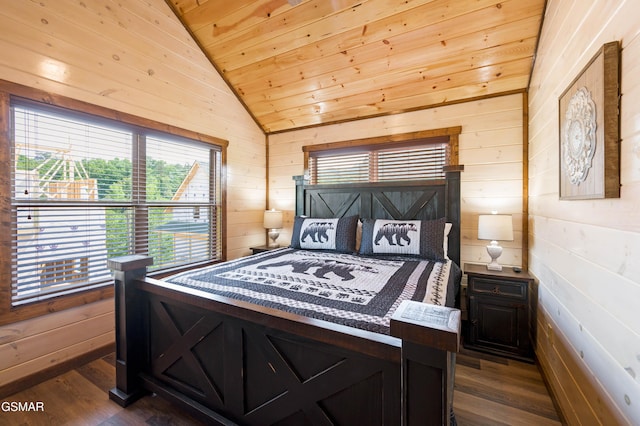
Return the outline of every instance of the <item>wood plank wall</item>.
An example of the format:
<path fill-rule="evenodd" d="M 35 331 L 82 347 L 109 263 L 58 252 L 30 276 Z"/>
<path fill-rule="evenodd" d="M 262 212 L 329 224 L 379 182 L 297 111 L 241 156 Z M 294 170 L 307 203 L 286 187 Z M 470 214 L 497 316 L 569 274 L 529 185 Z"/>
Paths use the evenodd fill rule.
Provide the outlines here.
<path fill-rule="evenodd" d="M 292 176 L 303 174 L 303 158 L 302 147 L 308 145 L 457 126 L 462 126 L 462 132 L 459 139 L 460 161 L 466 167 L 461 176 L 462 206 L 462 241 L 461 254 L 462 262 L 485 263 L 490 260 L 485 248 L 487 242 L 477 240 L 477 228 L 478 214 L 496 211 L 513 214 L 514 224 L 514 242 L 503 242 L 504 252 L 500 259 L 504 265 L 522 266 L 523 172 L 523 93 L 396 115 L 269 135 L 269 205 L 285 212 L 285 227 L 278 241 L 281 245 L 289 243 L 294 215 L 294 197 Z"/>
<path fill-rule="evenodd" d="M 262 225 L 262 213 L 266 204 L 266 138 L 192 40 L 163 0 L 129 0 L 125 2 L 102 0 L 36 2 L 2 0 L 0 10 L 0 78 L 6 80 L 228 140 L 227 187 L 227 253 L 230 259 L 249 253 L 248 246 L 265 244 L 266 235 Z M 73 358 L 98 347 L 114 343 L 113 299 L 97 303 L 32 320 L 0 326 L 0 386 Z"/>
<path fill-rule="evenodd" d="M 577 1 L 549 0 L 545 17 L 529 93 L 529 153 L 530 269 L 539 280 L 537 355 L 568 424 L 640 424 L 640 320 L 638 314 L 640 298 L 640 113 L 640 29 L 637 0 L 603 1 Z M 621 43 L 621 197 L 617 199 L 578 201 L 560 201 L 558 191 L 559 143 L 558 98 L 603 44 L 615 40 Z"/>

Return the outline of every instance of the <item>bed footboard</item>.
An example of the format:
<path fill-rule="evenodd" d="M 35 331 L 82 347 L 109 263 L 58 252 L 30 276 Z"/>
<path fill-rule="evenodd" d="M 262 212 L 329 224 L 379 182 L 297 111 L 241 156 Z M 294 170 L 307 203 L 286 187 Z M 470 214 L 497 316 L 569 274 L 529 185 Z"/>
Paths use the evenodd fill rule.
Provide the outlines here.
<path fill-rule="evenodd" d="M 213 424 L 329 424 L 432 425 L 448 424 L 452 397 L 454 357 L 458 347 L 460 324 L 459 310 L 444 308 L 438 315 L 441 324 L 433 324 L 434 314 L 417 316 L 415 306 L 403 302 L 391 321 L 391 337 L 310 319 L 195 291 L 185 291 L 178 286 L 145 277 L 146 267 L 152 263 L 152 258 L 134 255 L 108 260 L 115 277 L 116 329 L 116 387 L 109 392 L 110 398 L 124 407 L 149 392 L 155 392 L 204 416 Z"/>
<path fill-rule="evenodd" d="M 400 305 L 391 319 L 391 335 L 402 339 L 402 374 L 403 378 L 402 395 L 403 426 L 412 425 L 437 424 L 448 425 L 454 419 L 452 411 L 456 353 L 459 349 L 459 342 L 461 322 L 460 310 L 405 300 Z"/>
<path fill-rule="evenodd" d="M 144 354 L 141 349 L 144 342 L 142 322 L 143 316 L 140 307 L 141 302 L 138 298 L 138 293 L 132 284 L 135 279 L 145 277 L 148 266 L 152 265 L 153 260 L 150 256 L 132 255 L 107 260 L 107 266 L 112 270 L 114 278 L 115 308 L 116 366 L 116 387 L 110 390 L 109 397 L 120 405 L 125 407 L 143 396 L 146 392 L 143 388 L 138 374 L 141 370 L 144 359 Z"/>

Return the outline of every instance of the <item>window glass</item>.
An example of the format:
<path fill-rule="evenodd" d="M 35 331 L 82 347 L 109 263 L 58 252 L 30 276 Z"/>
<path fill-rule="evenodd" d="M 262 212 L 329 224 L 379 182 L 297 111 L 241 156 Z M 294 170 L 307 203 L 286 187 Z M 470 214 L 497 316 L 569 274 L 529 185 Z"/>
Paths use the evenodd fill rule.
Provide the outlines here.
<path fill-rule="evenodd" d="M 319 150 L 310 152 L 308 166 L 311 183 L 316 184 L 331 184 L 365 182 L 382 182 L 433 179 L 444 179 L 445 175 L 443 167 L 448 165 L 448 142 L 442 142 L 442 138 L 438 138 L 435 142 L 428 140 L 405 143 L 399 146 L 379 144 L 373 146 L 349 147 L 342 149 Z"/>
<path fill-rule="evenodd" d="M 145 196 L 149 207 L 147 216 L 150 230 L 148 234 L 148 253 L 154 257 L 154 269 L 210 259 L 211 248 L 216 240 L 215 229 L 211 225 L 217 211 L 216 204 L 219 200 L 215 191 L 211 191 L 212 174 L 216 177 L 219 172 L 217 152 L 212 152 L 207 146 L 186 143 L 164 138 L 146 137 L 146 175 Z M 140 237 L 144 240 L 144 233 Z"/>
<path fill-rule="evenodd" d="M 144 129 L 92 116 L 29 102 L 12 104 L 12 224 L 12 279 L 11 302 L 13 306 L 111 284 L 112 278 L 106 259 L 133 253 L 154 256 L 153 270 L 220 258 L 221 252 L 217 222 L 221 219 L 220 194 L 221 151 L 218 147 L 171 135 L 147 135 Z"/>

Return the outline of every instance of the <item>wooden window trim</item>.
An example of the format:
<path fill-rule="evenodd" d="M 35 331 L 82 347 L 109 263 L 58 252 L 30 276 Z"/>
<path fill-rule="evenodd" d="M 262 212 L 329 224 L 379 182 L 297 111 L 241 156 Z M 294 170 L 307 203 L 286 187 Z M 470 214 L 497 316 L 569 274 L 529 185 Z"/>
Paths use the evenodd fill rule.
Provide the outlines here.
<path fill-rule="evenodd" d="M 113 286 L 106 286 L 14 307 L 11 298 L 11 233 L 9 228 L 12 222 L 11 213 L 11 188 L 12 184 L 9 171 L 13 167 L 11 155 L 11 99 L 18 98 L 43 103 L 67 109 L 71 111 L 79 111 L 131 125 L 191 139 L 220 147 L 222 171 L 220 184 L 222 185 L 221 202 L 223 217 L 226 210 L 226 152 L 229 141 L 147 119 L 33 88 L 2 80 L 0 80 L 0 170 L 6 170 L 0 176 L 0 231 L 0 325 L 8 324 L 33 318 L 106 299 L 112 298 L 114 294 Z M 222 258 L 226 258 L 226 227 L 222 226 Z"/>

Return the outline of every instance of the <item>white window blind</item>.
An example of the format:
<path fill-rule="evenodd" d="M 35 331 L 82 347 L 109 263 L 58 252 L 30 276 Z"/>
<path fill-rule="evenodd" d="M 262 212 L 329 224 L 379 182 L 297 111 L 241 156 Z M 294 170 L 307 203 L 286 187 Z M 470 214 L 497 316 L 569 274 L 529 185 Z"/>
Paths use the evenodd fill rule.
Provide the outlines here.
<path fill-rule="evenodd" d="M 12 270 L 11 301 L 14 306 L 111 284 L 112 276 L 106 265 L 107 258 L 136 253 L 154 256 L 154 269 L 219 258 L 220 254 L 218 230 L 220 189 L 220 151 L 211 146 L 167 135 L 148 137 L 142 129 L 112 121 L 29 102 L 12 103 L 12 155 L 14 166 L 11 172 L 13 187 L 11 200 L 12 222 Z"/>
<path fill-rule="evenodd" d="M 352 153 L 311 157 L 309 166 L 311 175 L 315 177 L 315 183 L 319 184 L 342 183 L 369 182 L 370 178 L 369 173 L 369 152 Z"/>
<path fill-rule="evenodd" d="M 210 150 L 207 146 L 184 143 L 154 137 L 146 137 L 146 159 L 147 177 L 144 191 L 148 207 L 148 220 L 150 233 L 141 232 L 136 235 L 137 249 L 147 252 L 154 257 L 154 265 L 151 269 L 209 260 L 211 256 L 212 246 L 216 251 L 216 256 L 220 256 L 221 244 L 217 244 L 221 236 L 217 225 L 220 214 L 220 188 L 215 186 L 215 182 L 220 180 L 220 152 Z"/>
<path fill-rule="evenodd" d="M 389 149 L 377 151 L 376 161 L 377 181 L 423 180 L 426 179 L 445 179 L 445 174 L 442 168 L 447 165 L 447 144 L 433 144 L 419 147 L 411 147 L 399 149 Z"/>
<path fill-rule="evenodd" d="M 444 142 L 414 142 L 394 147 L 389 147 L 384 144 L 362 147 L 310 152 L 308 167 L 312 184 L 326 184 L 368 182 L 380 182 L 437 179 L 445 179 L 444 166 L 448 165 L 448 144 Z"/>

